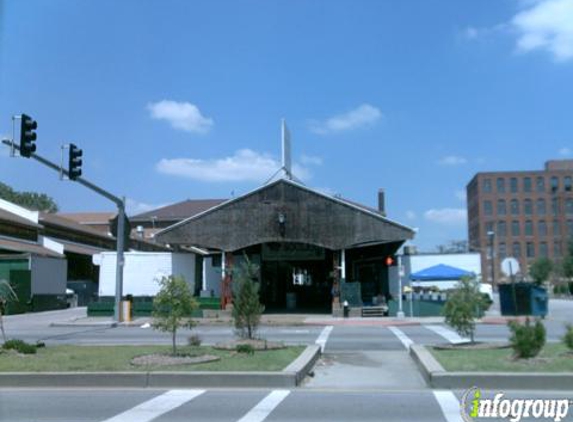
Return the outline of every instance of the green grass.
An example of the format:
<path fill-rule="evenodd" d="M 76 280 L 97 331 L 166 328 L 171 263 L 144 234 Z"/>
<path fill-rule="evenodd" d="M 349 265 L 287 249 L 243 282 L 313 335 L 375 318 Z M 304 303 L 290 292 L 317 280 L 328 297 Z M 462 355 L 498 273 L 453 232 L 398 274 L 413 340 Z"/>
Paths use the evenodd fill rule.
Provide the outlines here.
<path fill-rule="evenodd" d="M 573 356 L 564 345 L 556 343 L 546 344 L 543 350 L 536 358 L 527 360 L 514 360 L 512 357 L 513 352 L 511 348 L 503 349 L 473 350 L 437 350 L 433 348 L 429 348 L 430 352 L 447 371 L 454 371 L 475 372 L 479 371 L 492 372 L 573 372 Z"/>
<path fill-rule="evenodd" d="M 284 349 L 268 351 L 258 351 L 251 355 L 229 351 L 216 350 L 208 346 L 194 347 L 179 347 L 177 351 L 183 353 L 216 355 L 220 357 L 220 361 L 191 365 L 163 366 L 133 366 L 130 362 L 133 357 L 154 353 L 169 353 L 171 349 L 166 346 L 67 346 L 50 346 L 38 349 L 37 354 L 33 355 L 20 355 L 8 352 L 0 353 L 0 372 L 53 372 L 77 371 L 81 372 L 98 371 L 246 371 L 281 371 L 287 366 L 304 350 L 303 346 L 288 347 Z"/>

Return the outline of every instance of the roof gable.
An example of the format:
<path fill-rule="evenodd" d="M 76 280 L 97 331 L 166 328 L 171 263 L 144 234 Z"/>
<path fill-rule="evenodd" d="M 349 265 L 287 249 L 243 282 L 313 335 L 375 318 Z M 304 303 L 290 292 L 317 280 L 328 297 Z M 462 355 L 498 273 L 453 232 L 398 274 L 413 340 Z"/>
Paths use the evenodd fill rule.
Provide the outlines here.
<path fill-rule="evenodd" d="M 156 233 L 157 240 L 171 244 L 192 244 L 198 246 L 229 251 L 240 249 L 255 244 L 269 242 L 297 242 L 313 244 L 331 249 L 339 249 L 364 244 L 402 241 L 412 238 L 414 233 L 412 229 L 392 221 L 375 211 L 338 198 L 331 197 L 289 180 L 280 179 L 237 198 L 225 202 Z M 280 213 L 285 217 L 284 234 L 279 229 L 278 217 Z"/>

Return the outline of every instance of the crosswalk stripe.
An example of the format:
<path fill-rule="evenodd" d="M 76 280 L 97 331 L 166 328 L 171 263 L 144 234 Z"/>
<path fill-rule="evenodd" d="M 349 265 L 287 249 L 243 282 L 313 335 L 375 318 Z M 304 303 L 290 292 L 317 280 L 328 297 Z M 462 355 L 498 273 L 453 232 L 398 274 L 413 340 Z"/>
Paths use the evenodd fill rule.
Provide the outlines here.
<path fill-rule="evenodd" d="M 470 339 L 461 337 L 453 331 L 441 326 L 437 325 L 423 325 L 428 329 L 443 337 L 451 343 L 454 344 L 469 342 Z"/>
<path fill-rule="evenodd" d="M 412 344 L 414 344 L 414 343 L 403 331 L 396 327 L 392 326 L 388 326 L 387 328 L 398 338 L 407 350 L 409 350 Z"/>
<path fill-rule="evenodd" d="M 434 390 L 433 393 L 436 399 L 447 422 L 464 422 L 461 415 L 461 409 L 460 404 L 458 400 L 454 394 L 450 391 L 440 390 Z"/>
<path fill-rule="evenodd" d="M 260 422 L 264 421 L 277 406 L 290 394 L 290 390 L 275 390 L 270 393 L 263 399 L 253 408 L 237 422 Z"/>
<path fill-rule="evenodd" d="M 171 390 L 150 400 L 149 400 L 122 413 L 102 422 L 148 422 L 180 406 L 204 393 L 206 390 Z"/>
<path fill-rule="evenodd" d="M 319 345 L 321 349 L 322 354 L 323 353 L 329 336 L 333 329 L 333 326 L 326 326 L 322 331 L 319 336 L 315 342 L 315 344 Z"/>

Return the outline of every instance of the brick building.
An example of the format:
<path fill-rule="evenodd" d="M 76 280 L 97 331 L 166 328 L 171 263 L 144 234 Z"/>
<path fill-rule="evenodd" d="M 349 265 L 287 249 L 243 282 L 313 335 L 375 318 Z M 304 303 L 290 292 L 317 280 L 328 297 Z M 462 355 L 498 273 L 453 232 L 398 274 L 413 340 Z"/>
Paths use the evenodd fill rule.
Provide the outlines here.
<path fill-rule="evenodd" d="M 495 280 L 501 280 L 500 263 L 505 257 L 512 256 L 520 262 L 522 276 L 527 274 L 528 265 L 537 258 L 544 257 L 559 261 L 566 249 L 568 240 L 573 236 L 573 160 L 556 160 L 546 162 L 544 170 L 530 171 L 490 172 L 477 173 L 467 185 L 468 228 L 470 249 L 481 253 L 483 280 L 491 282 L 493 268 Z"/>

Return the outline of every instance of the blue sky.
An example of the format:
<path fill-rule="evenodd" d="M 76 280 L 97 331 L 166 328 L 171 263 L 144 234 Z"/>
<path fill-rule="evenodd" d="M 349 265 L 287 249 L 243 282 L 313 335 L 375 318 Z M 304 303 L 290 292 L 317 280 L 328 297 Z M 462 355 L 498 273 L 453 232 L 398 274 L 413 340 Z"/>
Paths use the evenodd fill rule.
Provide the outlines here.
<path fill-rule="evenodd" d="M 84 176 L 117 194 L 126 196 L 131 213 L 189 198 L 218 198 L 245 193 L 270 178 L 280 159 L 280 118 L 285 118 L 292 134 L 295 174 L 310 186 L 375 207 L 378 188 L 386 189 L 388 217 L 420 230 L 414 243 L 424 250 L 467 236 L 464 187 L 477 171 L 539 169 L 547 159 L 573 158 L 573 0 L 308 1 L 160 1 L 0 0 L 0 134 L 11 134 L 11 115 L 26 112 L 38 120 L 38 153 L 59 161 L 60 144 L 74 142 L 84 150 Z M 112 210 L 112 204 L 74 183 L 59 181 L 56 175 L 32 161 L 8 158 L 5 147 L 0 154 L 0 180 L 20 190 L 38 190 L 54 196 L 63 211 Z"/>

